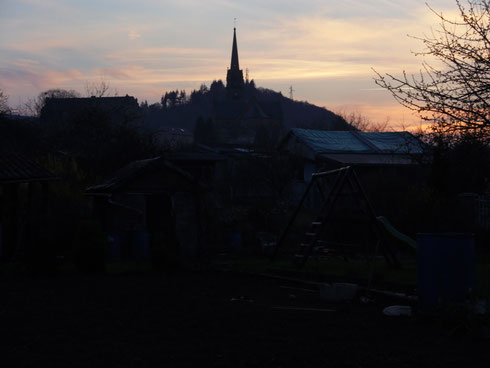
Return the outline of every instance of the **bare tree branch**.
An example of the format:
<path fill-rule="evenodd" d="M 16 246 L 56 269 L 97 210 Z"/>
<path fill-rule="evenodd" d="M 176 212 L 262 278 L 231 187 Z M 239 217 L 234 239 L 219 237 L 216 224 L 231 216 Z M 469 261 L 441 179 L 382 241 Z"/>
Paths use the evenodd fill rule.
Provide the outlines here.
<path fill-rule="evenodd" d="M 400 104 L 416 112 L 424 120 L 432 123 L 435 130 L 442 132 L 456 134 L 470 134 L 483 141 L 490 142 L 490 0 L 467 0 L 465 5 L 461 0 L 455 0 L 459 13 L 459 18 L 452 20 L 428 7 L 439 19 L 439 28 L 432 32 L 430 36 L 414 37 L 422 42 L 426 48 L 421 52 L 413 52 L 417 56 L 431 56 L 441 63 L 443 67 L 437 67 L 424 61 L 419 74 L 408 76 L 405 71 L 401 77 L 376 72 L 375 83 L 389 91 Z"/>

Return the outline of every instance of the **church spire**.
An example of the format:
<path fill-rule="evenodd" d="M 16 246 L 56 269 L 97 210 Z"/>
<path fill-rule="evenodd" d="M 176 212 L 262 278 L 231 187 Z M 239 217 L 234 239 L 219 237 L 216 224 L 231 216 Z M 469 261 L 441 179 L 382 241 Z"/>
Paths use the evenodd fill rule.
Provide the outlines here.
<path fill-rule="evenodd" d="M 239 64 L 238 53 L 236 35 L 236 28 L 234 27 L 233 41 L 232 52 L 230 69 L 235 69 L 239 70 Z"/>
<path fill-rule="evenodd" d="M 237 98 L 240 94 L 240 92 L 243 88 L 244 84 L 243 71 L 239 69 L 239 63 L 237 42 L 236 35 L 236 27 L 234 27 L 233 40 L 232 50 L 231 61 L 230 67 L 227 72 L 227 88 L 231 93 L 233 97 Z"/>

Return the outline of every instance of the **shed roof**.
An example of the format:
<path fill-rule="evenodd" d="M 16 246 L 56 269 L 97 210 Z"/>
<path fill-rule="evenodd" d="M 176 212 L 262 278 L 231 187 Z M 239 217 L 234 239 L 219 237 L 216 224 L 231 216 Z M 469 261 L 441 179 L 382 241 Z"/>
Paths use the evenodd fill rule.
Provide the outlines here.
<path fill-rule="evenodd" d="M 117 171 L 103 183 L 87 188 L 86 192 L 89 194 L 107 194 L 116 192 L 125 188 L 129 184 L 142 175 L 157 170 L 169 170 L 182 178 L 187 182 L 195 182 L 195 179 L 190 174 L 160 157 L 150 159 L 142 160 L 132 162 Z"/>
<path fill-rule="evenodd" d="M 376 154 L 340 153 L 326 153 L 318 155 L 320 158 L 340 163 L 344 165 L 348 165 L 365 166 L 374 165 L 378 166 L 389 165 L 410 165 L 414 163 L 411 157 L 407 155 L 393 154 Z"/>
<path fill-rule="evenodd" d="M 56 180 L 59 178 L 48 170 L 36 163 L 19 154 L 13 153 L 0 153 L 0 183 L 22 183 L 38 181 L 51 181 Z"/>
<path fill-rule="evenodd" d="M 329 131 L 313 130 L 294 128 L 290 132 L 286 140 L 292 135 L 298 138 L 301 142 L 309 147 L 316 155 L 324 153 L 379 153 L 402 154 L 419 154 L 423 153 L 422 144 L 415 136 L 408 132 L 368 132 L 346 131 Z"/>

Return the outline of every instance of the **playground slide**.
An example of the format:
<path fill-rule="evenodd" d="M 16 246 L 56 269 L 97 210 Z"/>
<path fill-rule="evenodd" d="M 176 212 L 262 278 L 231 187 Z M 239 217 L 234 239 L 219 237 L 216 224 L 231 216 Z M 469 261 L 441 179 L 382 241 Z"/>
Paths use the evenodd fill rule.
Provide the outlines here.
<path fill-rule="evenodd" d="M 377 216 L 377 220 L 386 234 L 389 238 L 393 238 L 397 242 L 410 247 L 414 250 L 418 249 L 416 241 L 404 234 L 400 232 L 396 229 L 393 226 L 386 217 L 382 216 Z"/>

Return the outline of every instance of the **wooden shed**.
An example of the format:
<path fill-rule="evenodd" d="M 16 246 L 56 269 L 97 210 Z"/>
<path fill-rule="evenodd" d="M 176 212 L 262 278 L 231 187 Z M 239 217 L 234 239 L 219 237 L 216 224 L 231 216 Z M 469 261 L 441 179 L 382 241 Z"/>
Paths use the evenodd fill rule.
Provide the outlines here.
<path fill-rule="evenodd" d="M 203 186 L 190 174 L 160 157 L 133 162 L 122 168 L 101 184 L 90 187 L 86 190 L 87 194 L 93 197 L 93 208 L 94 216 L 100 221 L 109 240 L 111 259 L 118 259 L 138 258 L 142 259 L 149 258 L 157 242 L 168 248 L 173 248 L 183 257 L 198 257 L 200 250 L 200 194 Z"/>
<path fill-rule="evenodd" d="M 0 152 L 0 259 L 4 261 L 21 260 L 27 247 L 37 241 L 40 237 L 49 238 L 50 224 L 46 224 L 49 203 L 47 184 L 58 179 L 53 173 L 31 160 L 20 154 L 9 152 Z"/>

